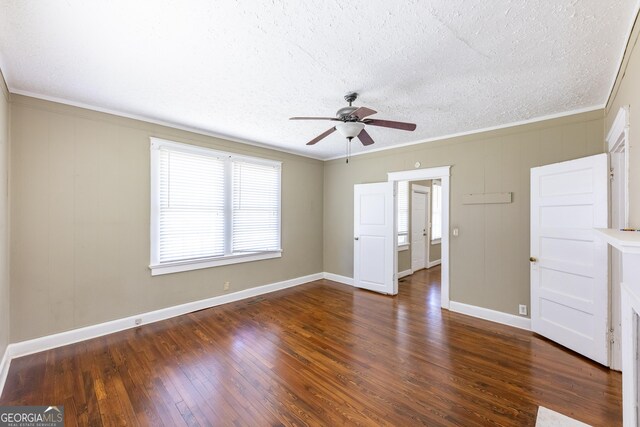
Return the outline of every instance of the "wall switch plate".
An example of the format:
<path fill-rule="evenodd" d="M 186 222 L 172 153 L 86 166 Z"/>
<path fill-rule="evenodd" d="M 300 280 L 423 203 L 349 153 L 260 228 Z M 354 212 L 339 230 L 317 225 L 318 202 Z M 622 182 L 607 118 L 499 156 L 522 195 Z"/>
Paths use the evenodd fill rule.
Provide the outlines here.
<path fill-rule="evenodd" d="M 459 230 L 457 227 L 453 229 L 452 233 L 454 237 L 460 236 L 459 235 Z"/>
<path fill-rule="evenodd" d="M 522 315 L 526 316 L 527 314 L 527 305 L 521 304 L 519 306 L 519 314 Z"/>

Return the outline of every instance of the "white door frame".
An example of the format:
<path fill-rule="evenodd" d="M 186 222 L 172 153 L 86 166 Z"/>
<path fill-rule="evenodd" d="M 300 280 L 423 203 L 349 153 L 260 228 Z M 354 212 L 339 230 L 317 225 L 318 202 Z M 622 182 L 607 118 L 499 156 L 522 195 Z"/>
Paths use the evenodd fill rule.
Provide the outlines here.
<path fill-rule="evenodd" d="M 449 296 L 450 290 L 450 286 L 449 279 L 450 275 L 449 266 L 449 216 L 450 208 L 449 204 L 450 198 L 450 166 L 437 167 L 393 172 L 388 172 L 388 181 L 414 181 L 440 179 L 442 187 L 442 220 L 441 259 L 441 307 L 445 309 L 449 309 L 450 300 Z M 397 239 L 394 239 L 394 252 L 397 252 Z M 394 215 L 397 210 L 398 209 L 394 209 Z"/>
<path fill-rule="evenodd" d="M 606 138 L 610 159 L 615 154 L 619 154 L 622 159 L 622 165 L 624 169 L 624 179 L 622 191 L 622 198 L 624 202 L 621 208 L 624 209 L 624 227 L 628 227 L 629 211 L 629 187 L 628 183 L 629 161 L 627 154 L 628 152 L 629 126 L 629 106 L 622 106 L 619 111 Z M 620 207 L 611 207 L 615 209 Z"/>
<path fill-rule="evenodd" d="M 629 122 L 629 106 L 623 106 L 619 110 L 606 138 L 611 168 L 617 179 L 613 181 L 617 184 L 616 188 L 610 188 L 610 226 L 618 228 L 628 227 L 629 209 L 629 188 L 628 181 L 629 171 L 628 148 Z M 621 371 L 622 366 L 621 339 L 621 292 L 622 270 L 622 255 L 616 248 L 611 248 L 609 261 L 610 281 L 609 287 L 610 291 L 610 329 L 613 335 L 613 341 L 610 347 L 610 368 Z M 613 203 L 614 192 L 617 196 L 617 204 Z M 622 217 L 620 222 L 614 219 Z"/>
<path fill-rule="evenodd" d="M 413 250 L 415 246 L 414 244 L 413 235 L 414 203 L 414 193 L 424 194 L 427 198 L 425 216 L 425 229 L 427 234 L 424 240 L 424 269 L 429 268 L 430 248 L 429 242 L 430 236 L 431 208 L 431 190 L 429 187 L 416 184 L 411 184 L 411 223 L 412 239 L 411 243 L 412 263 L 411 268 L 412 272 L 416 271 L 413 267 Z"/>

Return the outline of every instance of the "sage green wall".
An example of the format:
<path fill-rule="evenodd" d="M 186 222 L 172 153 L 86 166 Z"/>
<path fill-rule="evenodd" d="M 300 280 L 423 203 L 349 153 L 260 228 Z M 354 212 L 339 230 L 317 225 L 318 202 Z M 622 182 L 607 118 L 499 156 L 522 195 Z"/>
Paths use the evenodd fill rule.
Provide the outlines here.
<path fill-rule="evenodd" d="M 640 49 L 637 45 L 640 33 L 640 25 L 636 25 L 629 40 L 622 66 L 611 97 L 606 108 L 606 122 L 604 135 L 606 136 L 621 107 L 626 105 L 630 106 L 628 151 L 629 171 L 628 181 L 629 185 L 629 227 L 640 228 L 640 96 Z"/>
<path fill-rule="evenodd" d="M 223 282 L 230 281 L 231 292 L 321 272 L 323 267 L 323 163 L 315 160 L 148 123 L 12 94 L 11 111 L 11 313 L 11 341 L 16 342 L 223 294 Z M 162 138 L 282 161 L 282 258 L 152 277 L 149 269 L 150 175 L 149 136 Z"/>
<path fill-rule="evenodd" d="M 517 314 L 518 304 L 530 304 L 529 265 L 530 168 L 603 152 L 603 109 L 591 112 L 488 132 L 372 153 L 353 157 L 348 165 L 342 160 L 326 161 L 324 178 L 324 271 L 353 278 L 353 184 L 386 181 L 388 172 L 414 169 L 414 162 L 419 161 L 423 168 L 451 165 L 451 186 L 450 219 L 451 228 L 459 227 L 460 237 L 450 237 L 450 292 L 451 300 L 509 313 Z M 490 205 L 462 205 L 462 196 L 467 193 L 502 192 L 513 191 L 513 203 Z"/>
<path fill-rule="evenodd" d="M 7 183 L 8 179 L 8 157 L 9 135 L 9 93 L 6 87 L 1 71 L 0 72 L 0 361 L 3 358 L 6 348 L 9 343 L 10 333 L 10 309 L 9 305 L 10 297 L 8 263 L 8 187 Z"/>

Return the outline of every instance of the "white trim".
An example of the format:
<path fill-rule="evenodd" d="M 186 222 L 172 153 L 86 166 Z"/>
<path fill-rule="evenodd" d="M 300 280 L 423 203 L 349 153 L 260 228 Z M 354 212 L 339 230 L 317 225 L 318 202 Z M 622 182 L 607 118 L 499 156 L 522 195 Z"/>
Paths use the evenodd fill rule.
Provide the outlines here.
<path fill-rule="evenodd" d="M 410 170 L 391 172 L 387 172 L 388 181 L 412 181 L 423 180 L 438 179 L 444 176 L 450 176 L 450 170 L 451 166 L 439 166 L 441 167 L 426 168 Z"/>
<path fill-rule="evenodd" d="M 168 147 L 175 151 L 179 151 L 184 153 L 193 154 L 224 159 L 228 158 L 234 161 L 242 161 L 269 166 L 276 168 L 281 167 L 282 161 L 268 159 L 260 157 L 243 155 L 232 152 L 215 149 L 205 146 L 188 143 L 184 143 L 152 136 L 150 138 L 150 146 L 152 150 L 158 150 L 164 147 Z"/>
<path fill-rule="evenodd" d="M 606 140 L 608 144 L 609 152 L 620 152 L 620 146 L 624 142 L 621 137 L 624 136 L 624 132 L 628 130 L 629 126 L 629 113 L 630 107 L 626 105 L 620 108 L 615 118 L 607 135 Z M 623 147 L 626 148 L 626 142 Z"/>
<path fill-rule="evenodd" d="M 458 137 L 478 134 L 486 132 L 545 121 L 599 110 L 606 108 L 606 100 L 605 103 L 579 109 L 523 120 L 490 127 L 482 128 L 473 130 L 438 136 L 421 140 L 398 144 L 386 147 L 382 147 L 359 152 L 355 153 L 351 153 L 351 157 L 404 147 L 445 140 Z M 340 155 L 332 157 L 321 159 L 327 161 L 341 159 L 346 156 Z"/>
<path fill-rule="evenodd" d="M 606 141 L 609 150 L 610 162 L 614 161 L 613 160 L 614 155 L 624 155 L 624 172 L 623 193 L 621 196 L 624 201 L 624 206 L 621 207 L 624 209 L 624 227 L 628 227 L 629 223 L 629 152 L 628 148 L 629 144 L 629 127 L 630 129 L 629 115 L 630 107 L 627 105 L 620 108 L 612 125 L 607 135 Z"/>
<path fill-rule="evenodd" d="M 625 228 L 629 227 L 629 149 L 629 115 L 630 107 L 626 105 L 620 108 L 607 134 L 606 140 L 609 153 L 609 162 L 610 172 L 614 175 L 609 188 L 610 227 Z M 612 335 L 610 341 L 610 369 L 621 370 L 621 304 L 620 300 L 621 292 L 620 283 L 614 283 L 622 279 L 622 254 L 611 252 L 608 260 L 609 272 L 609 293 L 610 297 L 609 330 Z"/>
<path fill-rule="evenodd" d="M 8 374 L 10 366 L 11 360 L 9 353 L 9 345 L 5 351 L 2 358 L 0 362 L 0 396 L 1 398 Z"/>
<path fill-rule="evenodd" d="M 352 286 L 354 286 L 354 280 L 355 279 L 344 276 L 335 274 L 333 273 L 325 272 L 321 274 L 323 274 L 323 278 L 329 280 L 347 285 Z"/>
<path fill-rule="evenodd" d="M 152 276 L 188 271 L 207 268 L 234 264 L 282 257 L 282 250 L 277 251 L 271 251 L 258 253 L 242 254 L 234 254 L 222 256 L 214 258 L 183 261 L 179 261 L 168 263 L 153 265 L 149 266 Z"/>
<path fill-rule="evenodd" d="M 638 354 L 639 350 L 638 333 L 638 323 L 636 319 L 640 314 L 640 295 L 637 288 L 639 283 L 630 283 L 625 281 L 621 285 L 621 308 L 622 332 L 621 336 L 622 340 L 622 381 L 623 425 L 626 427 L 638 427 L 638 380 L 639 376 L 638 367 Z M 625 262 L 634 261 L 639 261 L 627 256 Z"/>
<path fill-rule="evenodd" d="M 450 310 L 455 312 L 490 321 L 526 330 L 531 330 L 531 320 L 528 318 L 510 314 L 485 308 L 466 304 L 454 301 L 450 301 Z"/>
<path fill-rule="evenodd" d="M 441 264 L 441 259 L 439 259 L 437 260 L 429 261 L 427 265 L 427 268 L 431 268 Z"/>
<path fill-rule="evenodd" d="M 442 167 L 427 168 L 393 172 L 388 173 L 388 181 L 400 181 L 404 180 L 415 181 L 426 179 L 440 179 L 442 190 L 442 228 L 441 251 L 442 268 L 441 275 L 441 307 L 445 309 L 449 309 L 450 297 L 450 274 L 449 245 L 450 223 L 450 172 L 451 166 L 440 166 Z"/>
<path fill-rule="evenodd" d="M 437 239 L 435 239 L 431 241 L 431 245 L 437 245 L 441 244 L 441 238 Z"/>
<path fill-rule="evenodd" d="M 397 250 L 399 251 L 397 252 L 407 251 L 409 249 L 410 245 L 410 243 L 406 243 L 404 244 L 398 245 Z"/>
<path fill-rule="evenodd" d="M 413 271 L 410 269 L 408 269 L 398 273 L 398 279 L 400 279 L 402 278 L 413 274 Z"/>
<path fill-rule="evenodd" d="M 102 336 L 179 316 L 196 311 L 277 291 L 322 279 L 325 273 L 318 273 L 260 286 L 236 292 L 165 308 L 149 312 L 55 334 L 11 344 L 7 348 L 5 355 L 0 366 L 0 395 L 12 359 Z M 137 320 L 142 322 L 136 325 Z"/>
<path fill-rule="evenodd" d="M 181 130 L 201 135 L 261 148 L 313 159 L 323 161 L 323 158 L 299 151 L 284 148 L 273 145 L 262 143 L 211 131 L 185 125 L 181 125 L 173 122 L 158 119 L 154 119 L 146 116 L 121 112 L 106 108 L 99 107 L 89 104 L 67 100 L 62 98 L 38 94 L 27 91 L 9 88 L 9 92 L 14 94 L 75 107 L 97 112 L 109 114 L 114 116 L 126 118 L 163 126 L 174 129 Z"/>

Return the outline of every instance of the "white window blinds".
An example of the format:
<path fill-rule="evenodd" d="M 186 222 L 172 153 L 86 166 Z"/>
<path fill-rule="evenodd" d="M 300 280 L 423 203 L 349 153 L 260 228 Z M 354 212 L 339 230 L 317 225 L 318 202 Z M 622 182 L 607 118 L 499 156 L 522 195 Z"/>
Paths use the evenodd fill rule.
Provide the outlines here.
<path fill-rule="evenodd" d="M 442 235 L 442 194 L 441 185 L 440 181 L 433 181 L 432 186 L 432 220 L 431 239 L 432 241 L 441 239 Z"/>
<path fill-rule="evenodd" d="M 219 158 L 176 151 L 160 149 L 159 178 L 159 262 L 165 262 L 223 255 L 225 250 L 224 239 L 224 162 Z"/>
<path fill-rule="evenodd" d="M 281 251 L 281 220 L 281 166 L 279 162 L 215 151 L 206 148 L 151 138 L 151 263 L 152 275 L 218 265 L 278 257 Z"/>
<path fill-rule="evenodd" d="M 232 209 L 232 252 L 249 252 L 275 250 L 280 249 L 279 217 L 280 199 L 280 171 L 278 167 L 242 161 L 233 161 Z"/>
<path fill-rule="evenodd" d="M 409 181 L 399 181 L 397 185 L 397 224 L 398 244 L 400 245 L 408 243 L 408 233 L 409 211 Z"/>

